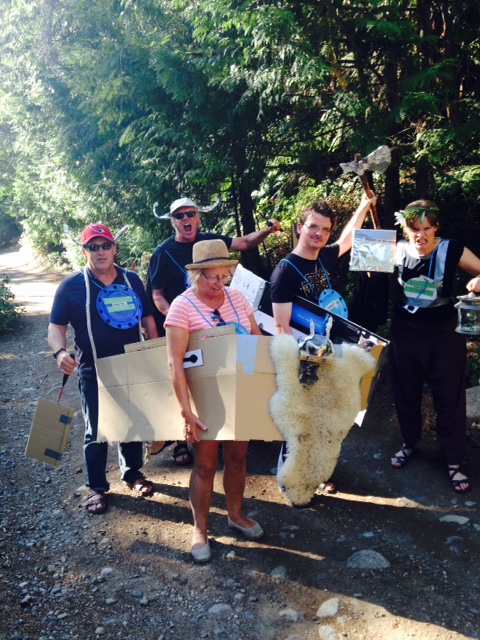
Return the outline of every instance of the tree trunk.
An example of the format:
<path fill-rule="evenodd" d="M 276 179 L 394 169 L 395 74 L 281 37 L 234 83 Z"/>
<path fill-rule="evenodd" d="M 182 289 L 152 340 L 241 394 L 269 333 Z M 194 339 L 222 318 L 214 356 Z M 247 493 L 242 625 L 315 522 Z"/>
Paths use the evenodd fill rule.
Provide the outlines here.
<path fill-rule="evenodd" d="M 431 185 L 433 178 L 429 160 L 425 157 L 420 157 L 416 164 L 415 185 L 415 191 L 413 200 L 424 199 L 431 197 L 430 193 Z"/>
<path fill-rule="evenodd" d="M 391 163 L 386 171 L 385 178 L 384 218 L 384 227 L 387 229 L 391 229 L 398 228 L 394 226 L 395 221 L 394 217 L 394 213 L 400 209 L 400 182 L 399 159 L 399 153 L 394 147 L 391 151 Z"/>
<path fill-rule="evenodd" d="M 256 228 L 254 216 L 254 204 L 251 195 L 252 190 L 248 179 L 240 178 L 238 182 L 238 198 L 240 210 L 241 223 L 244 235 L 254 232 Z M 266 277 L 266 271 L 260 256 L 258 248 L 242 252 L 241 261 L 242 266 L 243 266 L 261 277 Z"/>

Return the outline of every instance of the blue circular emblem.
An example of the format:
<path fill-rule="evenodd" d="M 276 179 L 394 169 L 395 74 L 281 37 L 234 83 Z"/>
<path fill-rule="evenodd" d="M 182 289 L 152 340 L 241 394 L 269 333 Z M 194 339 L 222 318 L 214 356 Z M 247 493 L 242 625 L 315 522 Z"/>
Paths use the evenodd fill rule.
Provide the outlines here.
<path fill-rule="evenodd" d="M 124 330 L 137 326 L 141 319 L 143 308 L 141 301 L 139 297 L 134 290 L 122 284 L 113 284 L 101 289 L 96 301 L 97 311 L 104 322 L 114 328 Z"/>
<path fill-rule="evenodd" d="M 348 310 L 345 301 L 339 293 L 332 289 L 326 289 L 319 295 L 318 303 L 320 307 L 341 317 L 347 319 L 348 317 Z"/>

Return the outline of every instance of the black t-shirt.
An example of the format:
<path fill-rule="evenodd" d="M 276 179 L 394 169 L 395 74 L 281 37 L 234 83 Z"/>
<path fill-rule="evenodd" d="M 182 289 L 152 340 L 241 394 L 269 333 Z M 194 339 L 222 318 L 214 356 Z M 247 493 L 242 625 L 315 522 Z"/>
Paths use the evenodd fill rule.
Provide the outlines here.
<path fill-rule="evenodd" d="M 150 262 L 147 281 L 147 296 L 151 301 L 154 308 L 154 315 L 158 330 L 163 331 L 163 323 L 166 317 L 156 309 L 153 300 L 152 293 L 153 289 L 163 290 L 163 295 L 169 304 L 188 288 L 187 276 L 184 266 L 193 262 L 193 245 L 200 241 L 215 239 L 222 239 L 230 250 L 233 239 L 222 235 L 206 232 L 208 233 L 198 233 L 194 242 L 188 243 L 177 242 L 173 236 L 157 247 L 152 256 Z"/>
<path fill-rule="evenodd" d="M 71 324 L 74 330 L 75 349 L 80 362 L 77 373 L 82 379 L 96 379 L 93 354 L 87 328 L 86 303 L 86 289 L 83 271 L 71 275 L 61 282 L 55 294 L 50 320 L 51 323 L 63 326 Z M 97 310 L 96 303 L 99 292 L 105 286 L 90 274 L 90 308 L 92 333 L 94 337 L 97 357 L 101 358 L 124 353 L 124 345 L 140 341 L 139 325 L 128 329 L 117 329 L 107 324 L 100 316 Z M 140 298 L 143 307 L 142 318 L 153 314 L 153 309 L 145 294 L 145 289 L 139 277 L 134 272 L 126 271 L 127 278 L 132 288 Z M 112 284 L 126 284 L 123 275 L 123 270 L 117 267 L 117 276 Z"/>
<path fill-rule="evenodd" d="M 297 295 L 317 303 L 319 295 L 326 289 L 332 287 L 332 277 L 335 273 L 339 264 L 339 245 L 335 243 L 321 248 L 318 260 L 310 260 L 291 253 L 277 265 L 272 274 L 270 281 L 271 299 L 273 303 L 284 303 L 293 302 L 293 297 Z"/>

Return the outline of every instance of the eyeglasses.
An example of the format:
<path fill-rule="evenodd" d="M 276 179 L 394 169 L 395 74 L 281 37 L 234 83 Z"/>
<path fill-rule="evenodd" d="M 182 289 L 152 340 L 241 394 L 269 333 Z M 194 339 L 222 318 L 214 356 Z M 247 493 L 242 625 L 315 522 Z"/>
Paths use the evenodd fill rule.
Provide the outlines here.
<path fill-rule="evenodd" d="M 90 252 L 98 252 L 101 248 L 105 251 L 110 250 L 112 247 L 114 243 L 109 241 L 101 244 L 86 244 L 82 247 Z"/>
<path fill-rule="evenodd" d="M 182 220 L 185 216 L 189 218 L 192 218 L 196 216 L 198 212 L 194 211 L 190 210 L 191 211 L 173 213 L 171 216 L 177 220 Z"/>
<path fill-rule="evenodd" d="M 314 234 L 321 233 L 327 235 L 328 235 L 332 232 L 331 228 L 322 228 L 314 224 L 308 223 L 304 223 L 304 225 L 309 231 L 310 232 Z"/>
<path fill-rule="evenodd" d="M 226 322 L 222 319 L 221 315 L 218 309 L 215 309 L 211 314 L 211 319 L 216 322 L 216 326 L 226 326 Z"/>
<path fill-rule="evenodd" d="M 229 282 L 232 278 L 232 275 L 230 274 L 222 276 L 214 275 L 216 276 L 207 276 L 202 270 L 202 275 L 208 280 L 218 282 L 216 283 L 222 282 L 225 284 Z"/>

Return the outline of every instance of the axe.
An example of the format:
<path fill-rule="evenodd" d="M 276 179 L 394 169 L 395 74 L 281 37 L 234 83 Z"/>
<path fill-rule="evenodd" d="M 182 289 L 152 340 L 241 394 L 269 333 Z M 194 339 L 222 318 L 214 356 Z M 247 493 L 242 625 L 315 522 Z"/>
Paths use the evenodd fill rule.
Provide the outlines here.
<path fill-rule="evenodd" d="M 383 174 L 391 162 L 391 153 L 389 147 L 385 146 L 381 146 L 364 158 L 359 154 L 355 154 L 354 162 L 344 163 L 340 163 L 343 173 L 354 172 L 359 176 L 365 192 L 369 198 L 373 195 L 370 188 L 366 171 L 375 171 Z M 375 229 L 381 229 L 376 206 L 376 204 L 371 204 L 370 207 L 373 223 Z"/>

